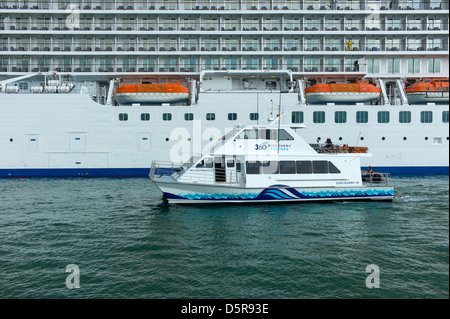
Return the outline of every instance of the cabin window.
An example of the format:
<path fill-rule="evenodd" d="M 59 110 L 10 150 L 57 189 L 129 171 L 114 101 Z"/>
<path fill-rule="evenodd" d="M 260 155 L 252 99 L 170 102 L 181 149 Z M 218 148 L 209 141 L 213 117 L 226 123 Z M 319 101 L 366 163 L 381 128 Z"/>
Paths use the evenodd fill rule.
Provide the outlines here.
<path fill-rule="evenodd" d="M 428 59 L 428 73 L 440 73 L 441 71 L 441 59 L 435 58 L 431 58 L 433 59 Z"/>
<path fill-rule="evenodd" d="M 327 174 L 328 172 L 328 161 L 313 161 L 313 173 L 316 174 Z"/>
<path fill-rule="evenodd" d="M 295 111 L 293 112 L 292 113 L 292 117 L 291 119 L 292 123 L 303 123 L 304 121 L 304 115 L 302 111 Z"/>
<path fill-rule="evenodd" d="M 389 123 L 390 119 L 390 116 L 389 111 L 379 111 L 378 114 L 378 123 Z"/>
<path fill-rule="evenodd" d="M 252 120 L 259 120 L 259 114 L 257 113 L 250 113 L 249 115 L 249 119 Z"/>
<path fill-rule="evenodd" d="M 228 167 L 226 168 L 232 168 L 236 165 L 235 164 L 234 160 L 227 160 L 226 166 Z"/>
<path fill-rule="evenodd" d="M 258 137 L 258 130 L 252 129 L 247 129 L 242 132 L 235 138 L 240 139 L 257 139 Z"/>
<path fill-rule="evenodd" d="M 294 140 L 294 139 L 286 130 L 282 129 L 280 130 L 279 131 L 279 135 L 278 139 L 281 141 L 282 140 Z"/>
<path fill-rule="evenodd" d="M 316 123 L 324 123 L 325 121 L 325 112 L 323 111 L 317 111 L 313 112 L 313 122 Z"/>
<path fill-rule="evenodd" d="M 433 115 L 432 111 L 422 111 L 421 114 L 421 123 L 432 123 L 433 119 Z"/>
<path fill-rule="evenodd" d="M 277 140 L 278 137 L 277 130 L 271 129 L 273 130 L 265 129 L 260 129 L 259 132 L 259 137 L 260 139 L 273 140 Z"/>
<path fill-rule="evenodd" d="M 443 111 L 442 114 L 442 122 L 445 123 L 449 123 L 449 111 Z"/>
<path fill-rule="evenodd" d="M 296 172 L 296 165 L 295 161 L 280 161 L 280 174 L 295 174 Z"/>
<path fill-rule="evenodd" d="M 261 165 L 260 161 L 255 161 L 251 162 L 247 161 L 246 164 L 246 168 L 247 174 L 260 174 L 260 163 Z"/>
<path fill-rule="evenodd" d="M 237 120 L 237 113 L 228 113 L 228 120 L 233 121 Z"/>
<path fill-rule="evenodd" d="M 207 158 L 205 159 L 200 161 L 196 166 L 196 168 L 213 168 L 213 159 L 211 158 Z"/>
<path fill-rule="evenodd" d="M 141 113 L 141 121 L 149 121 L 150 119 L 150 114 L 148 113 Z"/>
<path fill-rule="evenodd" d="M 119 121 L 128 121 L 128 114 L 126 113 L 119 113 L 119 117 L 118 115 Z"/>
<path fill-rule="evenodd" d="M 188 121 L 192 121 L 194 118 L 194 114 L 192 113 L 185 113 L 184 116 L 185 120 Z"/>
<path fill-rule="evenodd" d="M 328 162 L 328 169 L 329 173 L 336 174 L 341 173 L 339 169 L 331 162 Z"/>
<path fill-rule="evenodd" d="M 357 111 L 356 114 L 356 122 L 359 123 L 368 123 L 368 112 L 366 111 Z"/>
<path fill-rule="evenodd" d="M 238 159 L 236 162 L 236 170 L 237 172 L 241 172 L 242 170 L 241 163 Z"/>
<path fill-rule="evenodd" d="M 336 111 L 335 114 L 335 123 L 346 123 L 347 121 L 347 112 L 345 111 Z"/>
<path fill-rule="evenodd" d="M 310 161 L 296 161 L 296 170 L 297 174 L 311 174 L 312 172 L 312 162 Z"/>
<path fill-rule="evenodd" d="M 262 169 L 263 174 L 277 174 L 279 173 L 278 166 L 278 162 L 276 161 L 266 161 L 261 163 Z"/>
<path fill-rule="evenodd" d="M 402 123 L 410 123 L 411 121 L 411 112 L 409 111 L 400 111 L 399 114 L 399 122 Z"/>
<path fill-rule="evenodd" d="M 172 114 L 170 113 L 163 113 L 163 121 L 171 121 L 172 119 Z"/>
<path fill-rule="evenodd" d="M 215 120 L 215 113 L 207 113 L 206 116 L 206 120 L 211 121 Z"/>

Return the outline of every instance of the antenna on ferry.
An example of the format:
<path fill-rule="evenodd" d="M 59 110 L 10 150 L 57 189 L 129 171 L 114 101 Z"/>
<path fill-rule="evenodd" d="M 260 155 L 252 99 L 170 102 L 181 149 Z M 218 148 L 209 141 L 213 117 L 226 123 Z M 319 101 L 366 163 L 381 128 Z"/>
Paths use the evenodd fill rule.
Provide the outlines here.
<path fill-rule="evenodd" d="M 279 153 L 279 149 L 280 133 L 281 114 L 281 102 L 282 98 L 281 91 L 281 82 L 280 85 L 280 95 L 279 102 L 278 115 L 278 122 L 277 139 L 277 153 Z"/>

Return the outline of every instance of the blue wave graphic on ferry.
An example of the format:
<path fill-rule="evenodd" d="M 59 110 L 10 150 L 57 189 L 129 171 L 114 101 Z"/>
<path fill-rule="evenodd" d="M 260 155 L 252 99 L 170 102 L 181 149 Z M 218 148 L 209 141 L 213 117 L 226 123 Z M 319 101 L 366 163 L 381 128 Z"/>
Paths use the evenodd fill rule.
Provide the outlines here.
<path fill-rule="evenodd" d="M 378 189 L 343 189 L 339 190 L 305 191 L 298 192 L 295 188 L 284 185 L 272 185 L 265 189 L 260 194 L 250 193 L 231 193 L 209 194 L 202 193 L 188 194 L 181 194 L 177 195 L 168 193 L 164 193 L 170 199 L 208 200 L 216 201 L 214 200 L 288 200 L 311 199 L 324 199 L 352 197 L 363 197 L 386 196 L 394 196 L 394 190 Z"/>

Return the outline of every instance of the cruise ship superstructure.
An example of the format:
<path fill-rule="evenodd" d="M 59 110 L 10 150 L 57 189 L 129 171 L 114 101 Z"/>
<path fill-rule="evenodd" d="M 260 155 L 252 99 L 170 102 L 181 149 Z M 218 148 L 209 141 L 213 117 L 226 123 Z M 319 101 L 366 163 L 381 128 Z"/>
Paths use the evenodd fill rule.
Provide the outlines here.
<path fill-rule="evenodd" d="M 147 176 L 153 160 L 183 162 L 196 153 L 200 153 L 236 126 L 268 123 L 280 116 L 282 125 L 305 125 L 301 137 L 310 144 L 322 143 L 329 137 L 334 143 L 368 147 L 373 157 L 363 159 L 361 165 L 392 174 L 449 174 L 449 105 L 448 101 L 449 53 L 449 1 L 398 0 L 394 1 L 349 0 L 314 1 L 300 0 L 218 1 L 214 0 L 122 1 L 109 0 L 63 1 L 0 1 L 0 177 L 57 176 Z M 175 93 L 170 85 L 186 88 Z M 377 88 L 364 91 L 369 86 Z"/>

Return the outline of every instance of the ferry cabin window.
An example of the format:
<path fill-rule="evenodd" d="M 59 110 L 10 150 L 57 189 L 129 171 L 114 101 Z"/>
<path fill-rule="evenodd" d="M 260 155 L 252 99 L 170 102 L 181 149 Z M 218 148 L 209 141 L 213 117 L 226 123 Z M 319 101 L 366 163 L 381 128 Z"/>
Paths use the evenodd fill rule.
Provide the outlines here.
<path fill-rule="evenodd" d="M 257 139 L 274 140 L 278 140 L 278 130 L 272 129 L 259 129 L 261 130 L 253 129 L 246 129 L 237 136 L 236 139 Z M 294 140 L 294 138 L 285 130 L 280 128 L 279 133 L 279 139 L 280 141 L 285 140 Z"/>
<path fill-rule="evenodd" d="M 293 112 L 292 113 L 292 117 L 291 119 L 292 123 L 303 123 L 304 121 L 304 115 L 302 111 L 295 111 Z"/>
<path fill-rule="evenodd" d="M 442 122 L 445 123 L 449 123 L 449 111 L 443 111 L 442 114 Z"/>
<path fill-rule="evenodd" d="M 250 113 L 249 115 L 249 119 L 252 120 L 259 120 L 259 114 L 257 113 Z"/>
<path fill-rule="evenodd" d="M 324 174 L 328 173 L 328 161 L 313 161 L 313 173 L 316 174 Z"/>
<path fill-rule="evenodd" d="M 325 112 L 323 111 L 317 111 L 313 112 L 313 122 L 316 123 L 324 123 L 325 121 Z"/>
<path fill-rule="evenodd" d="M 233 121 L 237 120 L 237 113 L 228 113 L 228 120 Z"/>
<path fill-rule="evenodd" d="M 278 174 L 279 172 L 278 165 L 278 161 L 265 161 L 261 163 L 262 167 L 262 173 L 265 174 Z"/>
<path fill-rule="evenodd" d="M 207 113 L 206 116 L 206 120 L 211 121 L 215 120 L 215 113 Z"/>
<path fill-rule="evenodd" d="M 433 115 L 432 111 L 422 111 L 421 114 L 421 123 L 432 123 L 433 119 Z"/>
<path fill-rule="evenodd" d="M 399 114 L 399 122 L 402 123 L 411 123 L 411 112 L 409 111 L 400 111 Z"/>
<path fill-rule="evenodd" d="M 192 121 L 194 118 L 194 114 L 192 113 L 185 113 L 184 116 L 185 120 L 188 121 Z"/>
<path fill-rule="evenodd" d="M 281 161 L 280 164 L 280 174 L 295 174 L 296 172 L 296 165 L 295 161 Z"/>
<path fill-rule="evenodd" d="M 280 141 L 285 140 L 294 140 L 294 139 L 286 130 L 282 129 L 280 130 L 279 131 L 279 138 L 278 138 Z"/>
<path fill-rule="evenodd" d="M 196 166 L 196 168 L 213 168 L 213 159 L 211 158 L 207 158 L 199 162 Z"/>
<path fill-rule="evenodd" d="M 119 113 L 119 121 L 128 121 L 128 114 L 126 113 Z"/>
<path fill-rule="evenodd" d="M 368 123 L 368 112 L 366 111 L 357 111 L 356 114 L 356 122 L 359 123 Z"/>
<path fill-rule="evenodd" d="M 141 121 L 149 121 L 150 119 L 150 114 L 148 113 L 141 113 Z"/>
<path fill-rule="evenodd" d="M 336 174 L 340 173 L 340 171 L 333 163 L 329 161 L 328 164 L 328 172 L 332 174 Z"/>
<path fill-rule="evenodd" d="M 232 168 L 236 165 L 235 164 L 234 160 L 227 160 L 226 164 L 227 168 Z"/>
<path fill-rule="evenodd" d="M 172 119 L 172 114 L 170 113 L 163 113 L 163 121 L 171 121 Z"/>
<path fill-rule="evenodd" d="M 335 123 L 346 123 L 347 121 L 347 112 L 345 111 L 336 111 L 335 114 Z"/>
<path fill-rule="evenodd" d="M 246 162 L 247 174 L 316 174 L 338 174 L 342 172 L 331 162 L 326 160 L 324 161 L 264 161 L 262 162 L 258 161 L 254 161 Z M 238 161 L 236 164 L 238 170 Z M 239 164 L 239 172 L 240 170 L 240 162 Z"/>
<path fill-rule="evenodd" d="M 312 172 L 312 162 L 310 161 L 296 161 L 296 168 L 297 174 L 311 174 Z"/>
<path fill-rule="evenodd" d="M 246 170 L 247 174 L 260 174 L 260 162 L 258 161 L 250 162 L 252 161 L 247 161 L 246 164 Z"/>
<path fill-rule="evenodd" d="M 390 120 L 389 111 L 379 111 L 378 114 L 378 123 L 389 123 Z"/>

